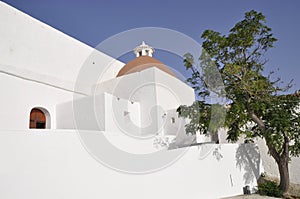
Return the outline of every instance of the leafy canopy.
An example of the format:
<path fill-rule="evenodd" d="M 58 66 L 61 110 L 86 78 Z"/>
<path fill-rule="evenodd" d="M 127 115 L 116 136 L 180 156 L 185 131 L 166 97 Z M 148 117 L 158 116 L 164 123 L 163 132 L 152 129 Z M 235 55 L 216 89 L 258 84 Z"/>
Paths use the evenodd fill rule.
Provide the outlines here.
<path fill-rule="evenodd" d="M 299 109 L 299 97 L 295 95 L 282 95 L 282 93 L 287 91 L 291 86 L 291 82 L 284 87 L 279 86 L 280 79 L 272 80 L 271 74 L 267 76 L 263 74 L 264 66 L 267 60 L 264 57 L 265 52 L 273 46 L 277 39 L 273 37 L 271 30 L 265 23 L 265 16 L 261 13 L 252 10 L 246 13 L 244 19 L 236 24 L 230 31 L 228 35 L 222 35 L 218 32 L 211 30 L 204 31 L 202 35 L 203 43 L 203 51 L 199 59 L 199 64 L 195 66 L 195 62 L 194 58 L 190 53 L 186 53 L 184 62 L 186 69 L 192 71 L 192 76 L 186 80 L 194 89 L 199 98 L 192 106 L 181 106 L 178 110 L 181 116 L 191 119 L 186 129 L 190 133 L 194 133 L 198 131 L 205 133 L 209 131 L 216 132 L 218 128 L 224 127 L 228 127 L 228 141 L 236 141 L 243 133 L 247 138 L 260 137 L 265 139 L 270 152 L 275 159 L 279 160 L 281 156 L 291 155 L 296 156 L 300 154 L 300 128 Z M 227 106 L 216 103 L 207 103 L 206 98 L 213 93 L 221 97 L 225 97 Z M 216 119 L 216 115 L 212 112 L 219 114 L 219 119 Z"/>

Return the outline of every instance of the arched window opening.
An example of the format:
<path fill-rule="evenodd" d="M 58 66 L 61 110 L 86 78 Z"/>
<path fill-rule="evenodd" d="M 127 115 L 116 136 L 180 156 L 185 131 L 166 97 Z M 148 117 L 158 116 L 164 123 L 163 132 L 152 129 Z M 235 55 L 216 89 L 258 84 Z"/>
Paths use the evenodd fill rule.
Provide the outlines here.
<path fill-rule="evenodd" d="M 32 129 L 49 129 L 50 127 L 50 115 L 48 111 L 46 109 L 42 108 L 33 108 L 30 113 L 30 121 L 29 128 Z"/>

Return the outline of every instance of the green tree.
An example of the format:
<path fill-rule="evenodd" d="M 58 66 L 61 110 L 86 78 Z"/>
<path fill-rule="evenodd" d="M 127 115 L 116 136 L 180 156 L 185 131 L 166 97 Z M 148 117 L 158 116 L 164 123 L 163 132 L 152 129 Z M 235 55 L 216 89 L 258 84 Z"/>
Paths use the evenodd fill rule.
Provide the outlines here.
<path fill-rule="evenodd" d="M 187 80 L 194 88 L 199 100 L 189 107 L 185 106 L 181 106 L 178 110 L 181 116 L 190 119 L 190 123 L 186 126 L 190 134 L 196 131 L 204 133 L 211 132 L 215 132 L 222 127 L 227 127 L 228 140 L 234 142 L 242 135 L 250 139 L 255 137 L 259 137 L 265 140 L 270 154 L 275 160 L 278 166 L 280 177 L 280 182 L 279 187 L 285 194 L 289 187 L 289 174 L 288 165 L 291 156 L 299 156 L 300 152 L 300 128 L 299 105 L 299 96 L 292 94 L 287 94 L 283 95 L 291 86 L 291 82 L 284 87 L 280 86 L 280 79 L 272 80 L 271 75 L 263 75 L 264 66 L 266 62 L 264 55 L 267 50 L 273 47 L 273 43 L 277 40 L 273 35 L 270 28 L 266 25 L 265 16 L 253 10 L 245 13 L 245 17 L 232 28 L 227 35 L 222 35 L 218 32 L 211 30 L 205 30 L 201 36 L 204 41 L 202 45 L 203 51 L 199 59 L 200 62 L 195 67 L 193 55 L 186 53 L 184 62 L 186 69 L 192 71 L 192 75 Z M 216 103 L 208 103 L 206 99 L 212 93 L 225 98 L 227 106 Z M 221 119 L 217 120 L 215 114 L 219 115 Z M 216 113 L 212 114 L 214 108 Z M 223 114 L 226 110 L 226 116 Z M 214 121 L 212 125 L 212 117 Z M 224 115 L 224 122 L 222 119 Z"/>

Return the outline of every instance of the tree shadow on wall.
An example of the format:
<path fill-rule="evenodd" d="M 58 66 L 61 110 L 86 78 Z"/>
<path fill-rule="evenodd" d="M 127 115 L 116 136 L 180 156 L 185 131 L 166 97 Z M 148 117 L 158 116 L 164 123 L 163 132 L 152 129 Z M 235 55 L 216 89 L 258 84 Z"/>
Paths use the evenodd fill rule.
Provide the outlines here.
<path fill-rule="evenodd" d="M 261 173 L 260 166 L 260 162 L 261 160 L 258 146 L 254 144 L 240 144 L 236 152 L 236 166 L 240 169 L 244 168 L 245 172 L 243 177 L 246 185 L 250 183 L 254 180 L 258 179 Z"/>
<path fill-rule="evenodd" d="M 217 159 L 215 160 L 220 161 L 223 157 L 223 155 L 221 153 L 221 145 L 216 145 L 214 151 L 213 152 L 213 156 Z"/>

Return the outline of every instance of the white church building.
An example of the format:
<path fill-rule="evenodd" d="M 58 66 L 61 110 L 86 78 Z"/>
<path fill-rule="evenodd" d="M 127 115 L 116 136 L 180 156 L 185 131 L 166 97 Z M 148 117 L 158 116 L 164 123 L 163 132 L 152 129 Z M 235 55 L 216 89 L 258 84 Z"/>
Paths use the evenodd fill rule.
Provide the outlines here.
<path fill-rule="evenodd" d="M 175 110 L 181 105 L 190 105 L 195 101 L 194 90 L 178 78 L 170 68 L 155 58 L 155 49 L 144 42 L 137 46 L 131 46 L 136 57 L 127 63 L 123 63 L 47 25 L 0 1 L 0 86 L 1 90 L 0 121 L 0 198 L 26 198 L 31 199 L 38 198 L 160 198 L 220 198 L 228 196 L 243 194 L 245 186 L 249 186 L 251 191 L 255 191 L 257 178 L 264 172 L 259 152 L 256 146 L 241 144 L 217 144 L 210 143 L 210 137 L 186 135 L 184 128 L 186 121 L 178 116 Z M 83 66 L 96 73 L 101 69 L 101 74 L 96 74 L 99 79 L 92 80 L 84 73 Z M 161 155 L 159 160 L 154 159 L 156 154 Z M 116 148 L 110 148 L 106 143 L 112 144 Z M 173 149 L 168 148 L 173 142 Z M 191 147 L 182 147 L 193 144 Z"/>

